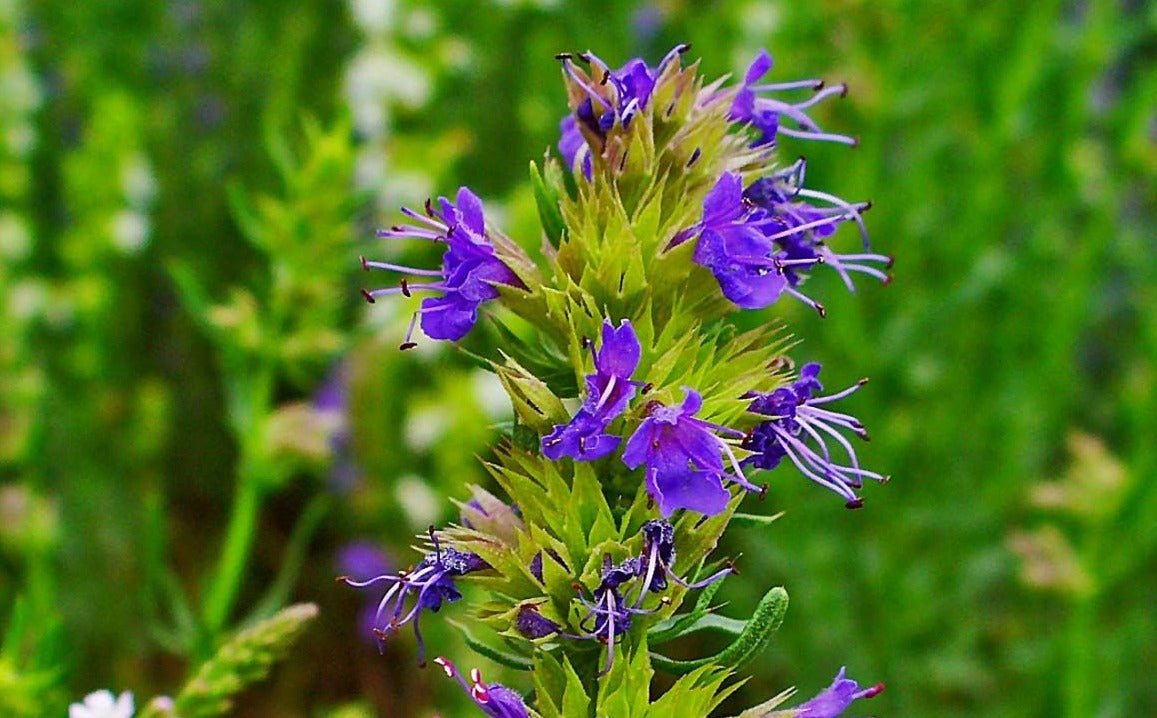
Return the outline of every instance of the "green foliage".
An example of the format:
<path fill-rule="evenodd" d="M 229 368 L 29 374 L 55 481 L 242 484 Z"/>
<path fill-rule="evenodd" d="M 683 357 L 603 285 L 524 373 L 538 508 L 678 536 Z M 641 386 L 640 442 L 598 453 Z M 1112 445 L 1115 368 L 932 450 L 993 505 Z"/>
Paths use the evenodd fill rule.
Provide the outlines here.
<path fill-rule="evenodd" d="M 387 2 L 379 22 L 342 3 L 71 3 L 7 0 L 0 4 L 0 607 L 11 635 L 16 597 L 24 596 L 23 638 L 42 648 L 0 661 L 0 681 L 25 700 L 0 704 L 0 714 L 29 712 L 27 676 L 50 676 L 61 692 L 28 714 L 63 714 L 65 702 L 101 685 L 147 696 L 171 691 L 178 656 L 212 655 L 203 620 L 241 472 L 263 487 L 245 532 L 218 639 L 253 612 L 303 595 L 322 604 L 325 629 L 312 633 L 290 684 L 246 696 L 244 710 L 260 714 L 331 701 L 361 715 L 465 715 L 473 709 L 452 685 L 415 670 L 407 641 L 392 641 L 384 658 L 352 636 L 358 597 L 332 587 L 332 553 L 345 541 L 372 536 L 404 567 L 413 533 L 454 516 L 428 494 L 465 496 L 465 484 L 490 480 L 474 461 L 500 430 L 534 449 L 530 415 L 486 412 L 472 358 L 427 344 L 406 355 L 394 351 L 414 305 L 379 303 L 368 324 L 352 330 L 357 286 L 349 278 L 375 229 L 397 221 L 393 208 L 470 184 L 531 256 L 543 256 L 543 231 L 563 247 L 557 219 L 578 195 L 548 158 L 528 184 L 524 168 L 556 145 L 563 94 L 553 53 L 590 47 L 613 63 L 639 54 L 654 62 L 675 42 L 691 41 L 706 78 L 738 72 L 761 45 L 775 54 L 772 82 L 809 72 L 851 85 L 848 98 L 819 112 L 822 124 L 860 136 L 855 152 L 793 142 L 780 147 L 784 161 L 806 152 L 814 182 L 844 196 L 875 200 L 867 219 L 877 247 L 898 257 L 894 287 L 864 287 L 853 300 L 821 276 L 809 285 L 829 308 L 824 322 L 789 302 L 749 321 L 751 327 L 790 322 L 798 359 L 822 359 L 835 387 L 872 375 L 850 408 L 874 433 L 861 458 L 897 477 L 858 513 L 844 513 L 784 467 L 769 475 L 768 506 L 740 505 L 717 555 L 740 554 L 747 583 L 730 579 L 715 599 L 739 617 L 775 582 L 792 589 L 792 613 L 744 686 L 716 712 L 731 716 L 795 681 L 809 693 L 834 666 L 889 683 L 873 713 L 918 716 L 1155 715 L 1151 681 L 1157 493 L 1145 478 L 1156 474 L 1157 261 L 1151 247 L 1157 156 L 1152 138 L 1152 11 L 1146 3 L 794 3 L 758 0 L 716 3 Z M 618 296 L 618 276 L 593 272 L 524 302 L 522 317 L 551 316 L 557 336 L 536 338 L 517 316 L 469 342 L 477 357 L 502 350 L 564 402 L 582 393 L 572 328 L 592 337 L 602 313 L 631 318 L 656 347 L 666 319 L 638 292 Z M 690 220 L 712 170 L 686 186 L 636 173 L 648 156 L 675 168 L 686 155 L 659 129 L 628 153 L 622 208 L 583 220 L 590 235 L 657 245 L 680 221 L 670 212 L 685 191 Z M 297 435 L 317 446 L 319 422 L 301 412 L 327 361 L 350 347 L 352 451 L 363 475 L 309 532 L 322 456 L 285 443 Z M 1099 518 L 1040 503 L 1033 482 L 1064 474 L 1070 432 L 1093 435 L 1128 479 L 1095 502 Z M 668 399 L 685 379 L 730 382 L 710 365 L 719 347 L 690 347 L 672 356 Z M 607 500 L 617 535 L 637 528 L 637 485 Z M 467 649 L 457 632 L 428 622 L 428 640 L 450 655 Z M 548 557 L 542 596 L 563 594 L 571 575 Z M 517 655 L 499 629 L 471 624 L 479 639 Z M 280 327 L 267 323 L 274 285 L 286 308 Z M 404 261 L 433 266 L 425 247 L 397 248 Z M 679 249 L 650 267 L 678 280 Z M 129 181 L 151 174 L 154 195 L 128 193 Z M 244 347 L 244 372 L 232 372 L 225 346 Z M 250 364 L 258 355 L 276 377 L 259 383 Z M 775 527 L 753 525 L 745 513 L 780 516 Z M 708 631 L 695 634 L 707 654 L 722 647 Z M 660 701 L 668 714 L 686 697 L 672 689 Z M 569 544 L 553 536 L 532 536 L 562 554 Z"/>
<path fill-rule="evenodd" d="M 60 640 L 60 628 L 58 623 L 47 617 L 34 615 L 31 604 L 18 598 L 6 623 L 6 628 L 0 648 L 0 713 L 13 718 L 35 717 L 62 707 L 63 694 L 59 667 L 61 659 L 56 650 Z M 40 621 L 42 625 L 33 625 L 33 621 Z"/>

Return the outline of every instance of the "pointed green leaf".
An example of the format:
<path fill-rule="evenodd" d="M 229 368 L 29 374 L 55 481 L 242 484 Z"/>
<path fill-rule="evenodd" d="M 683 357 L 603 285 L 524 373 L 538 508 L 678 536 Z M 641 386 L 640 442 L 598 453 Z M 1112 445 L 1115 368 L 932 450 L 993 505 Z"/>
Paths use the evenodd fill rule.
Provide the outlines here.
<path fill-rule="evenodd" d="M 557 248 L 560 244 L 566 232 L 566 226 L 559 205 L 559 195 L 556 184 L 548 186 L 539 170 L 537 164 L 532 161 L 530 165 L 531 180 L 538 212 L 543 229 L 551 245 Z M 557 166 L 548 162 L 545 169 L 550 174 L 553 166 L 554 172 L 558 172 Z"/>
<path fill-rule="evenodd" d="M 703 588 L 692 611 L 686 614 L 674 617 L 654 626 L 648 635 L 648 639 L 652 645 L 657 645 L 671 640 L 688 632 L 691 626 L 710 613 L 709 603 L 714 596 L 722 586 L 723 581 L 717 581 Z"/>
<path fill-rule="evenodd" d="M 770 525 L 785 515 L 785 512 L 780 512 L 769 516 L 765 515 L 738 513 L 733 514 L 730 525 L 742 527 L 757 527 Z"/>
<path fill-rule="evenodd" d="M 570 662 L 568 658 L 564 658 L 564 668 L 566 675 L 566 685 L 563 693 L 562 708 L 562 715 L 566 718 L 581 718 L 589 715 L 589 708 L 591 701 L 582 682 Z"/>
<path fill-rule="evenodd" d="M 477 637 L 466 624 L 452 619 L 446 619 L 448 623 L 461 632 L 465 641 L 470 648 L 481 655 L 503 665 L 518 670 L 529 671 L 535 667 L 530 660 L 524 657 L 515 655 L 486 643 Z"/>

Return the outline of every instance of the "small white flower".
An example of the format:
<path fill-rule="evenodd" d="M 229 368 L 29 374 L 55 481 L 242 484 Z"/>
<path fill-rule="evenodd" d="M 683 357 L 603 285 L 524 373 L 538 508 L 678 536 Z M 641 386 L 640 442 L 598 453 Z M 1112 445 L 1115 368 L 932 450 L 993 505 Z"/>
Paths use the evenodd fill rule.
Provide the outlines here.
<path fill-rule="evenodd" d="M 128 691 L 121 693 L 119 697 L 114 698 L 113 694 L 107 690 L 102 690 L 91 693 L 85 697 L 83 704 L 74 702 L 69 709 L 69 718 L 132 718 L 135 709 L 132 694 Z"/>

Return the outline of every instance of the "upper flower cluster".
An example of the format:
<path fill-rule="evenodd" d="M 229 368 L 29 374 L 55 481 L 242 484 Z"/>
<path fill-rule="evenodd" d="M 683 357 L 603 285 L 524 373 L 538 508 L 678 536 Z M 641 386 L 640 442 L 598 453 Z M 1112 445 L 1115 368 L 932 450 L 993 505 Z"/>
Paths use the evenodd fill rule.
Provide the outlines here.
<path fill-rule="evenodd" d="M 558 56 L 562 63 L 564 72 L 581 94 L 574 112 L 563 118 L 560 127 L 559 150 L 568 167 L 590 179 L 592 174 L 591 148 L 582 131 L 583 127 L 600 143 L 616 125 L 628 129 L 634 117 L 647 108 L 656 84 L 667 69 L 688 49 L 690 45 L 682 44 L 672 49 L 657 66 L 652 68 L 642 59 L 634 58 L 615 71 L 594 54 L 589 52 L 576 55 L 565 53 Z M 576 58 L 588 66 L 589 72 L 575 66 Z"/>

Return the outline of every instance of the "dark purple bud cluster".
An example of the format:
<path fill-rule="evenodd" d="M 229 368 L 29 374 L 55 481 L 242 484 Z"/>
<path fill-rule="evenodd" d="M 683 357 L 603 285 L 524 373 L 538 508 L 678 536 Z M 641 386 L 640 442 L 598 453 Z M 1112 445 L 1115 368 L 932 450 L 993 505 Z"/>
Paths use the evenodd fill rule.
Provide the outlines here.
<path fill-rule="evenodd" d="M 606 555 L 600 582 L 590 599 L 580 596 L 579 600 L 588 611 L 580 625 L 583 633 L 577 635 L 561 634 L 571 638 L 598 640 L 607 645 L 605 670 L 609 671 L 614 659 L 616 639 L 630 630 L 633 616 L 653 613 L 655 609 L 643 609 L 643 603 L 649 593 L 660 593 L 667 588 L 669 579 L 688 589 L 702 588 L 722 579 L 734 571 L 731 567 L 725 568 L 700 581 L 691 583 L 676 574 L 672 568 L 676 553 L 673 526 L 664 520 L 651 520 L 641 528 L 644 543 L 642 553 L 614 564 Z M 627 596 L 627 584 L 638 581 L 638 593 L 632 602 Z M 665 596 L 659 603 L 666 604 L 669 599 Z M 552 623 L 556 632 L 560 628 Z"/>

